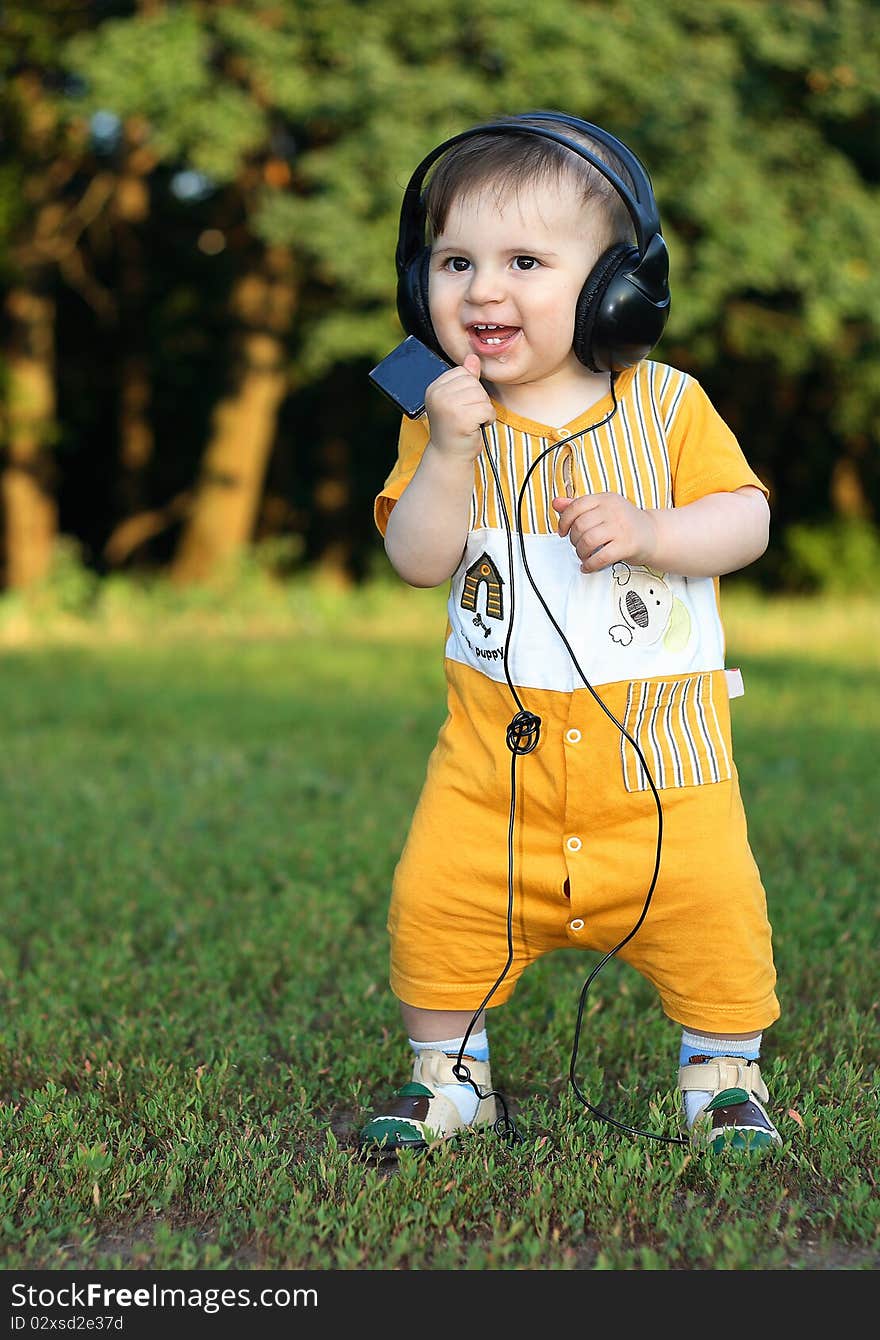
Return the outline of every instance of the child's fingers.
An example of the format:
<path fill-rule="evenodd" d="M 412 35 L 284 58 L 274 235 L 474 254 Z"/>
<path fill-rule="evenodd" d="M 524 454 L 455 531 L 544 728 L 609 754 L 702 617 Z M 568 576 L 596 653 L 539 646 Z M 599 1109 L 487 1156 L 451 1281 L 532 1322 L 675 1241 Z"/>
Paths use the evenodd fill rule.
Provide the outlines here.
<path fill-rule="evenodd" d="M 563 536 L 568 534 L 575 522 L 584 514 L 595 510 L 600 506 L 597 495 L 583 495 L 575 499 L 557 498 L 552 500 L 553 505 L 560 513 L 560 520 L 558 526 L 558 533 Z"/>
<path fill-rule="evenodd" d="M 454 388 L 459 393 L 470 394 L 474 396 L 489 399 L 479 380 L 475 380 L 473 373 L 462 365 L 451 368 L 429 385 L 427 393 L 436 399 L 438 395 L 448 394 Z M 475 355 L 467 358 L 474 357 L 479 362 Z"/>
<path fill-rule="evenodd" d="M 429 415 L 442 406 L 446 411 L 453 408 L 458 412 L 476 409 L 479 415 L 479 422 L 485 424 L 494 422 L 496 415 L 490 399 L 480 381 L 462 365 L 451 369 L 430 385 L 426 393 L 426 404 Z M 478 365 L 480 360 L 474 355 L 468 355 L 468 359 L 473 358 Z"/>
<path fill-rule="evenodd" d="M 469 374 L 476 379 L 481 395 L 480 404 L 485 407 L 485 413 L 481 413 L 481 424 L 485 425 L 494 422 L 496 418 L 496 413 L 492 407 L 491 402 L 480 381 L 481 371 L 481 363 L 479 358 L 476 354 L 470 353 L 465 358 L 461 366 Z"/>

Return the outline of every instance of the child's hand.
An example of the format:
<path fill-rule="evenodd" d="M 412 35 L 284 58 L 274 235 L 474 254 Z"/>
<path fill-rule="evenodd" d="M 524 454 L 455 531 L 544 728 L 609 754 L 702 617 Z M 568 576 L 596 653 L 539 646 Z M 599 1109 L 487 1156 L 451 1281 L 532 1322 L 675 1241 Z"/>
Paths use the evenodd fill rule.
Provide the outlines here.
<path fill-rule="evenodd" d="M 494 421 L 496 416 L 489 397 L 480 381 L 480 358 L 474 354 L 468 354 L 461 366 L 455 367 L 444 373 L 428 387 L 425 398 L 432 445 L 442 452 L 474 461 L 484 446 L 480 426 Z"/>
<path fill-rule="evenodd" d="M 652 513 L 637 507 L 619 494 L 606 492 L 586 495 L 572 499 L 560 497 L 553 499 L 553 506 L 561 515 L 558 530 L 560 535 L 568 535 L 581 561 L 581 570 L 586 573 L 598 571 L 622 560 L 636 566 L 650 566 L 655 542 L 655 526 Z"/>

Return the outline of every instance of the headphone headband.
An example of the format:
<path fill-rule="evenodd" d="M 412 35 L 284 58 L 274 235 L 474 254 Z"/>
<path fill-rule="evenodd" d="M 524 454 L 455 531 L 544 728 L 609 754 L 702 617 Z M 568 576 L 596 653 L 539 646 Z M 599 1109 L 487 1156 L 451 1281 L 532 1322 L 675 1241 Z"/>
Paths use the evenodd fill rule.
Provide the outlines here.
<path fill-rule="evenodd" d="M 459 133 L 436 146 L 415 169 L 405 190 L 401 210 L 401 225 L 396 256 L 399 271 L 424 244 L 425 211 L 422 189 L 426 175 L 436 161 L 457 144 L 482 134 L 532 134 L 562 145 L 592 165 L 615 189 L 630 216 L 635 232 L 640 256 L 644 254 L 651 237 L 660 231 L 660 221 L 647 170 L 634 152 L 603 128 L 562 113 L 535 112 L 505 121 L 487 122 Z M 615 153 L 630 173 L 635 193 L 608 164 L 592 151 L 555 130 L 530 124 L 535 121 L 550 121 L 567 125 L 588 135 Z"/>
<path fill-rule="evenodd" d="M 639 157 L 611 133 L 598 126 L 560 112 L 538 111 L 474 126 L 437 145 L 416 167 L 403 194 L 395 260 L 398 277 L 398 311 L 405 329 L 438 349 L 427 308 L 427 208 L 423 185 L 432 165 L 455 145 L 481 135 L 519 134 L 536 136 L 554 142 L 587 162 L 611 184 L 628 213 L 636 236 L 636 247 L 619 244 L 605 255 L 610 263 L 604 266 L 598 286 L 589 279 L 577 315 L 575 336 L 577 356 L 589 366 L 603 366 L 610 361 L 626 366 L 646 354 L 661 334 L 669 311 L 668 258 L 650 178 Z M 559 124 L 579 131 L 614 153 L 632 178 L 632 188 L 595 152 L 560 132 Z M 553 122 L 555 126 L 539 125 L 535 122 Z"/>

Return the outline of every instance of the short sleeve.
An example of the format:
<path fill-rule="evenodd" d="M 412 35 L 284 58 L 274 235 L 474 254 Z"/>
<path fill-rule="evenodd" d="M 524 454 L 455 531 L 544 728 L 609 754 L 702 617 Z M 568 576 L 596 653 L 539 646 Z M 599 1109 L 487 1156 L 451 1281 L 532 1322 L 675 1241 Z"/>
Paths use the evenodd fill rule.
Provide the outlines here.
<path fill-rule="evenodd" d="M 667 439 L 673 478 L 673 497 L 675 506 L 683 506 L 709 494 L 734 491 L 745 486 L 757 487 L 768 499 L 771 492 L 750 466 L 735 435 L 715 408 L 704 390 L 696 380 L 688 376 L 668 431 Z"/>
<path fill-rule="evenodd" d="M 379 531 L 384 536 L 391 511 L 412 478 L 420 462 L 429 438 L 429 427 L 426 414 L 417 419 L 403 418 L 399 435 L 397 460 L 374 504 L 374 518 Z"/>

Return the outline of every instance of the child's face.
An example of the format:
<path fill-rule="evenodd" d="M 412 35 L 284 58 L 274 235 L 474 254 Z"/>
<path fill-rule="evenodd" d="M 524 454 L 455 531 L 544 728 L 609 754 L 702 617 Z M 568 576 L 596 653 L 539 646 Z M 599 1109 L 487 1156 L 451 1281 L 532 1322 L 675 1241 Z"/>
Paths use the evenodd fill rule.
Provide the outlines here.
<path fill-rule="evenodd" d="M 482 377 L 500 388 L 528 384 L 556 391 L 583 379 L 586 370 L 572 351 L 575 309 L 582 286 L 600 251 L 593 220 L 575 183 L 566 179 L 499 195 L 491 186 L 454 201 L 441 234 L 433 241 L 429 277 L 429 307 L 435 333 L 446 354 L 459 365 L 470 352 L 480 356 Z"/>

